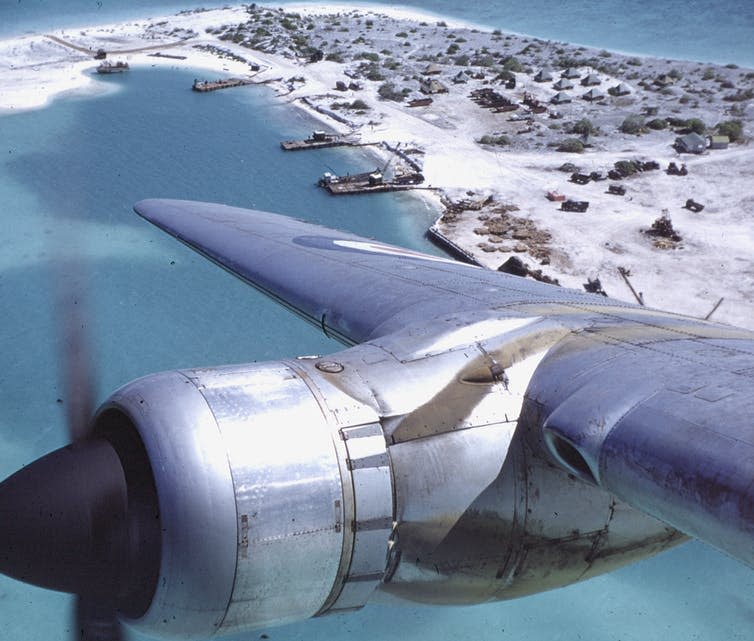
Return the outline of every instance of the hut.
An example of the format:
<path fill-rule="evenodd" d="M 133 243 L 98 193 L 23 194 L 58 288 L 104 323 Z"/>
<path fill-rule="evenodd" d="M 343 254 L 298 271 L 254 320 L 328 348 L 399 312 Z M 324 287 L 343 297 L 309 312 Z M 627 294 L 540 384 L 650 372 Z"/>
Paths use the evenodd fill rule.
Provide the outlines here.
<path fill-rule="evenodd" d="M 453 77 L 452 82 L 456 84 L 463 84 L 467 83 L 468 78 L 466 74 L 462 71 L 460 71 Z"/>
<path fill-rule="evenodd" d="M 561 91 L 573 89 L 574 85 L 570 80 L 561 77 L 555 84 L 554 82 L 553 88 L 557 90 L 557 91 Z"/>
<path fill-rule="evenodd" d="M 601 100 L 605 98 L 605 94 L 598 89 L 593 88 L 583 94 L 582 98 L 588 101 L 593 102 Z"/>
<path fill-rule="evenodd" d="M 561 78 L 570 79 L 572 80 L 580 78 L 581 75 L 579 71 L 574 68 L 568 68 L 563 72 L 561 74 Z"/>
<path fill-rule="evenodd" d="M 553 96 L 550 101 L 553 104 L 559 105 L 560 104 L 566 104 L 572 102 L 572 97 L 568 93 L 564 92 L 559 92 Z"/>
<path fill-rule="evenodd" d="M 430 95 L 444 93 L 448 93 L 447 87 L 437 80 L 434 79 L 422 81 L 420 87 L 420 91 L 425 94 Z"/>
<path fill-rule="evenodd" d="M 631 94 L 631 89 L 626 84 L 622 82 L 608 89 L 608 93 L 613 96 L 622 96 Z"/>
<path fill-rule="evenodd" d="M 425 68 L 422 73 L 427 76 L 434 75 L 438 75 L 442 73 L 442 67 L 435 63 L 430 63 Z"/>
<path fill-rule="evenodd" d="M 534 81 L 539 82 L 552 82 L 553 78 L 552 72 L 547 68 L 542 68 L 534 77 Z"/>
<path fill-rule="evenodd" d="M 581 86 L 596 86 L 601 84 L 601 80 L 597 74 L 590 73 L 581 80 Z"/>
<path fill-rule="evenodd" d="M 663 74 L 654 79 L 654 84 L 662 88 L 667 87 L 675 83 L 675 79 L 671 76 L 667 74 Z"/>
<path fill-rule="evenodd" d="M 680 153 L 690 153 L 701 154 L 706 150 L 707 142 L 704 137 L 694 132 L 678 137 L 677 137 L 674 144 L 674 148 Z"/>
<path fill-rule="evenodd" d="M 730 141 L 729 136 L 725 135 L 713 135 L 708 137 L 709 143 L 709 149 L 713 150 L 726 149 L 728 148 Z"/>

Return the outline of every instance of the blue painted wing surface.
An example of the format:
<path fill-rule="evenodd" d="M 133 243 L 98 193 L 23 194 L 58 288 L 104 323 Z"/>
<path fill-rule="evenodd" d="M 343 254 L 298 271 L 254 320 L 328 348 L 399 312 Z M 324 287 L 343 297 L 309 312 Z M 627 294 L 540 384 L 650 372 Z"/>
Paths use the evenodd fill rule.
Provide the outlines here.
<path fill-rule="evenodd" d="M 385 336 L 410 325 L 441 325 L 437 319 L 450 317 L 547 317 L 565 326 L 567 335 L 552 347 L 536 371 L 527 391 L 527 429 L 534 449 L 576 475 L 607 490 L 628 503 L 754 566 L 754 336 L 751 332 L 643 308 L 416 253 L 278 215 L 206 203 L 152 199 L 136 204 L 138 214 L 349 345 Z"/>
<path fill-rule="evenodd" d="M 347 344 L 357 344 L 409 324 L 460 311 L 500 309 L 502 314 L 528 315 L 524 312 L 505 312 L 507 305 L 565 303 L 607 305 L 604 299 L 548 286 L 534 281 L 480 269 L 451 260 L 426 255 L 275 214 L 213 204 L 171 200 L 145 200 L 135 206 L 137 213 L 245 281 L 277 300 Z"/>

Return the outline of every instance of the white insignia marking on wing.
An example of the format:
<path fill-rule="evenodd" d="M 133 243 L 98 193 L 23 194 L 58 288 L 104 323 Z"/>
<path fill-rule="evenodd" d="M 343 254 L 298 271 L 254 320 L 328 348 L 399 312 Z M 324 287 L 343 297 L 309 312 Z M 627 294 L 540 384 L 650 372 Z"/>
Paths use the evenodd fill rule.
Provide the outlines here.
<path fill-rule="evenodd" d="M 350 249 L 369 253 L 418 259 L 422 260 L 455 264 L 459 263 L 453 260 L 440 257 L 436 257 L 406 249 L 395 247 L 374 242 L 370 242 L 343 240 L 334 240 L 333 243 L 338 246 Z"/>

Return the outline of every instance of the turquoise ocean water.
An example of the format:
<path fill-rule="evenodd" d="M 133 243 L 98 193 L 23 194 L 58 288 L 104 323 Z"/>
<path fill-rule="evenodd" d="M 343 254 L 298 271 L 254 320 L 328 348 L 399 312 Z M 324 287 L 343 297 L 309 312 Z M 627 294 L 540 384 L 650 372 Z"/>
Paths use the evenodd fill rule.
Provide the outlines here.
<path fill-rule="evenodd" d="M 57 259 L 70 250 L 82 255 L 90 313 L 88 327 L 97 347 L 97 390 L 100 401 L 121 384 L 145 373 L 188 366 L 263 360 L 339 349 L 321 334 L 142 222 L 131 211 L 131 203 L 145 197 L 160 196 L 213 200 L 293 214 L 424 251 L 435 251 L 422 236 L 434 215 L 415 199 L 391 195 L 349 199 L 328 198 L 312 185 L 323 170 L 354 171 L 373 161 L 338 150 L 285 155 L 278 148 L 279 139 L 307 134 L 313 125 L 298 112 L 271 100 L 266 88 L 250 87 L 205 96 L 190 93 L 191 73 L 136 67 L 127 76 L 106 79 L 108 91 L 95 97 L 65 97 L 43 110 L 0 116 L 0 478 L 66 441 L 58 373 L 60 313 L 52 302 L 57 282 L 65 278 Z M 662 556 L 581 585 L 513 602 L 466 608 L 372 605 L 355 614 L 322 619 L 265 631 L 273 641 L 324 641 L 368 634 L 370 640 L 515 641 L 668 641 L 754 639 L 753 572 L 696 542 Z M 752 2 L 605 2 L 555 3 L 533 0 L 524 4 L 425 2 L 414 6 L 472 22 L 563 40 L 646 53 L 754 65 Z M 0 0 L 0 35 L 167 12 L 181 6 L 175 3 Z M 68 638 L 70 598 L 0 579 L 0 641 L 34 641 Z M 258 638 L 261 632 L 236 636 L 237 640 Z"/>
<path fill-rule="evenodd" d="M 557 40 L 635 53 L 754 67 L 754 3 L 750 0 L 561 0 L 515 0 L 464 2 L 453 0 L 413 0 L 401 4 L 442 16 L 450 16 L 481 25 Z M 0 36 L 27 30 L 37 31 L 52 27 L 65 27 L 161 14 L 180 8 L 220 5 L 216 2 L 176 1 L 151 2 L 145 0 L 0 0 Z M 376 0 L 370 4 L 397 4 Z"/>

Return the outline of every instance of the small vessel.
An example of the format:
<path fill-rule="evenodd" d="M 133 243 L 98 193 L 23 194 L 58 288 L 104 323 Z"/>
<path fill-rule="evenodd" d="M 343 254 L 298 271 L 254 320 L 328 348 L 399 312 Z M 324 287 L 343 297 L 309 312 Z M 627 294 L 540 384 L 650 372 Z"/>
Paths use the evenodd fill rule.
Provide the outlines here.
<path fill-rule="evenodd" d="M 129 65 L 125 62 L 119 61 L 114 64 L 108 61 L 106 61 L 99 64 L 96 70 L 98 74 L 105 74 L 120 73 L 125 71 L 129 69 Z"/>

